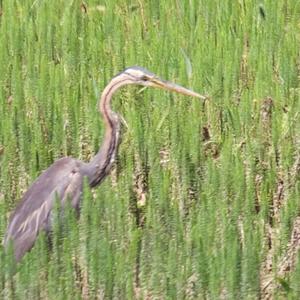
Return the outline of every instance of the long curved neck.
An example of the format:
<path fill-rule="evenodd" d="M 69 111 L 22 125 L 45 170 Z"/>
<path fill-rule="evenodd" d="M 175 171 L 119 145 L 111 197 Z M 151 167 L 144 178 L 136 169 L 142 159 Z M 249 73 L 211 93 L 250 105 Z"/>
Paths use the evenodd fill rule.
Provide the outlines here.
<path fill-rule="evenodd" d="M 101 113 L 106 127 L 105 132 L 104 139 L 103 143 L 98 152 L 95 156 L 87 165 L 87 176 L 89 179 L 89 183 L 91 187 L 96 186 L 102 182 L 104 178 L 108 175 L 111 169 L 116 157 L 120 140 L 120 121 L 118 115 L 112 111 L 111 106 L 111 100 L 114 92 L 122 86 L 131 83 L 130 81 L 121 78 L 115 77 L 110 83 L 104 90 L 102 94 L 101 98 L 99 102 L 99 110 Z"/>

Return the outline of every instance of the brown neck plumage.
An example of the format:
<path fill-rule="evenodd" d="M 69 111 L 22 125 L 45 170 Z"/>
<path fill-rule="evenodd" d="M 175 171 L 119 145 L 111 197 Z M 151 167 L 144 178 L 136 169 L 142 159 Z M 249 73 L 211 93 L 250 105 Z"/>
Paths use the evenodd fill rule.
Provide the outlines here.
<path fill-rule="evenodd" d="M 125 79 L 123 80 L 119 78 L 115 77 L 110 83 L 104 90 L 101 97 L 99 104 L 99 109 L 101 113 L 106 127 L 105 132 L 103 143 L 99 151 L 91 161 L 87 165 L 87 176 L 89 179 L 89 183 L 91 187 L 96 186 L 102 182 L 104 178 L 108 175 L 116 158 L 118 147 L 120 140 L 120 120 L 117 114 L 111 110 L 111 100 L 114 92 L 122 86 L 132 83 Z"/>

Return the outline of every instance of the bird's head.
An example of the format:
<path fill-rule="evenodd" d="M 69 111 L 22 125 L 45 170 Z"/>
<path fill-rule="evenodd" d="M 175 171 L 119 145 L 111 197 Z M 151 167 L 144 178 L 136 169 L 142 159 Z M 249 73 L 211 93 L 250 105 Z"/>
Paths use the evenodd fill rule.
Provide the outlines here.
<path fill-rule="evenodd" d="M 206 97 L 186 88 L 165 80 L 159 78 L 159 77 L 145 69 L 137 66 L 126 68 L 126 69 L 114 77 L 123 80 L 124 84 L 136 84 L 148 87 L 155 87 L 166 90 L 175 92 L 186 95 L 203 99 L 206 99 Z"/>

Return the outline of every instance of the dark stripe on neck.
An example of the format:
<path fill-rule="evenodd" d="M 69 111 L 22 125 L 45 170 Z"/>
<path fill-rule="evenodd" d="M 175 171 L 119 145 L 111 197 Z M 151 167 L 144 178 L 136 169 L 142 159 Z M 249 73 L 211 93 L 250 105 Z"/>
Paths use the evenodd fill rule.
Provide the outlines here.
<path fill-rule="evenodd" d="M 112 166 L 112 158 L 116 155 L 118 148 L 119 136 L 119 130 L 118 125 L 112 127 L 112 130 L 108 148 L 106 152 L 102 154 L 106 155 L 105 159 L 103 163 L 96 164 L 96 168 L 94 174 L 91 175 L 92 181 L 91 181 L 89 186 L 94 187 L 101 183 L 104 178 L 108 175 L 110 170 Z"/>
<path fill-rule="evenodd" d="M 107 112 L 106 107 L 106 103 L 111 101 L 112 96 L 111 92 L 115 87 L 115 86 L 121 83 L 122 83 L 128 79 L 124 79 L 124 80 L 116 82 L 116 83 L 112 85 L 104 97 L 103 104 L 104 109 L 103 114 L 108 121 L 109 124 L 112 129 L 113 125 L 113 122 L 110 114 Z M 109 110 L 111 113 L 111 108 L 109 104 Z M 102 104 L 101 102 L 100 107 Z"/>

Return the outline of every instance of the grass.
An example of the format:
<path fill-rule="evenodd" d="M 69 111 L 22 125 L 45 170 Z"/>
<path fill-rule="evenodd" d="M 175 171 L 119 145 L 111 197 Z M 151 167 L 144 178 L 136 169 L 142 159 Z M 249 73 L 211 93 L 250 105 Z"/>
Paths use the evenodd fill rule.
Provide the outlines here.
<path fill-rule="evenodd" d="M 92 191 L 86 188 L 82 203 L 82 214 L 78 221 L 70 210 L 63 231 L 59 221 L 55 222 L 51 251 L 42 234 L 31 252 L 19 263 L 15 276 L 10 256 L 0 247 L 0 298 L 15 299 L 102 299 L 250 299 L 267 297 L 297 299 L 300 295 L 299 229 L 300 91 L 299 87 L 300 69 L 299 1 L 153 1 L 32 1 L 2 0 L 0 6 L 0 238 L 4 237 L 9 215 L 32 181 L 58 158 L 68 155 L 88 161 L 99 148 L 104 130 L 96 105 L 99 95 L 112 76 L 129 65 L 140 65 L 165 78 L 210 96 L 207 102 L 151 89 L 125 88 L 114 97 L 114 107 L 125 119 L 128 125 L 124 130 L 116 168 L 100 187 Z"/>

